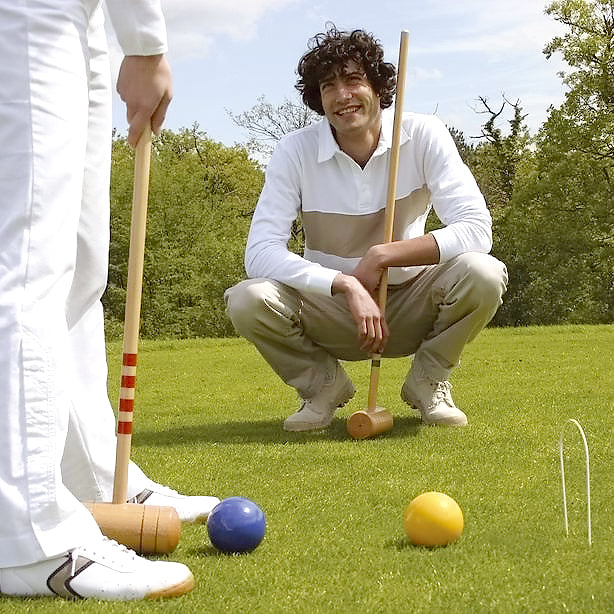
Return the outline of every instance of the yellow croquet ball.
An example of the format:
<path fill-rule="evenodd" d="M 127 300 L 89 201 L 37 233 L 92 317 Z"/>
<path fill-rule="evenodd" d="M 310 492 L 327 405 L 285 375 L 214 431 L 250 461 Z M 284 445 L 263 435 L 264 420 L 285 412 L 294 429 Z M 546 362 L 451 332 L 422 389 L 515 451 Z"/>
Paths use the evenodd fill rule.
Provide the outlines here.
<path fill-rule="evenodd" d="M 405 509 L 404 518 L 404 525 L 405 533 L 413 544 L 431 547 L 448 545 L 460 537 L 464 528 L 464 519 L 462 510 L 456 501 L 448 495 L 438 492 L 425 492 L 414 498 Z"/>

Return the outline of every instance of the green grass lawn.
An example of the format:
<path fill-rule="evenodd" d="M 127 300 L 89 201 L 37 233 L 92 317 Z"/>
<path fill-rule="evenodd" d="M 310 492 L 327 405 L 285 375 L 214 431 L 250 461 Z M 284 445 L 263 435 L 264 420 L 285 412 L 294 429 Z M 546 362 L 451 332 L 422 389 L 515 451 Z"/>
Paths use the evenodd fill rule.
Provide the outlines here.
<path fill-rule="evenodd" d="M 345 364 L 358 390 L 354 400 L 341 410 L 329 431 L 309 434 L 284 433 L 281 421 L 299 406 L 295 393 L 280 382 L 252 347 L 241 339 L 141 342 L 132 457 L 154 478 L 187 494 L 241 495 L 257 501 L 267 516 L 267 536 L 254 552 L 242 555 L 222 555 L 211 547 L 204 526 L 184 526 L 179 548 L 169 557 L 189 565 L 198 583 L 194 591 L 176 600 L 107 604 L 105 612 L 393 613 L 426 612 L 465 613 L 614 612 L 614 504 L 611 494 L 614 467 L 613 426 L 614 325 L 485 330 L 467 349 L 452 380 L 454 401 L 469 415 L 469 427 L 461 429 L 422 426 L 398 394 L 410 360 L 383 360 L 378 401 L 396 416 L 393 431 L 370 440 L 355 441 L 346 436 L 345 421 L 351 413 L 366 406 L 369 362 Z M 412 498 L 426 490 L 440 490 L 457 499 L 465 514 L 465 531 L 458 542 L 443 548 L 429 549 L 410 546 L 403 532 L 403 511 Z M 563 426 L 570 417 L 581 422 L 590 448 L 593 546 L 587 544 L 584 452 L 578 432 L 570 428 L 565 440 L 570 536 L 564 532 L 558 444 Z M 0 612 L 100 612 L 99 602 L 70 603 L 59 600 L 24 600 L 0 598 Z M 109 345 L 111 400 L 117 399 L 120 344 Z"/>

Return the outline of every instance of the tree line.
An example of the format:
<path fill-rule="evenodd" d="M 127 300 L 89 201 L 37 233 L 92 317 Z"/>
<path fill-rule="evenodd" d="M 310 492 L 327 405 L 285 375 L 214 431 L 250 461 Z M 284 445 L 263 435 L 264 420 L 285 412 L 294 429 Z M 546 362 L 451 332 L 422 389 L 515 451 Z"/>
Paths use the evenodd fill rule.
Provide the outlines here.
<path fill-rule="evenodd" d="M 563 0 L 550 3 L 545 11 L 565 26 L 564 33 L 550 42 L 544 51 L 548 57 L 559 52 L 569 67 L 561 77 L 568 89 L 561 107 L 549 109 L 547 119 L 535 135 L 529 134 L 520 100 L 503 99 L 495 104 L 485 98 L 478 98 L 485 118 L 480 139 L 469 139 L 454 126 L 449 127 L 461 155 L 477 179 L 493 217 L 493 254 L 507 264 L 510 276 L 508 292 L 493 324 L 503 326 L 566 323 L 614 323 L 614 4 L 614 0 Z M 252 213 L 264 181 L 262 161 L 282 134 L 315 119 L 301 104 L 286 101 L 277 108 L 260 98 L 252 109 L 231 119 L 248 130 L 251 140 L 244 146 L 228 147 L 210 140 L 197 124 L 176 133 L 166 130 L 154 140 L 148 212 L 141 332 L 144 337 L 221 337 L 235 334 L 224 312 L 223 291 L 244 277 L 243 253 Z M 121 336 L 126 285 L 133 169 L 133 153 L 125 138 L 116 134 L 113 140 L 111 203 L 111 241 L 108 288 L 103 298 L 108 335 Z M 291 247 L 300 252 L 303 241 L 299 223 Z M 429 227 L 439 224 L 433 215 Z"/>

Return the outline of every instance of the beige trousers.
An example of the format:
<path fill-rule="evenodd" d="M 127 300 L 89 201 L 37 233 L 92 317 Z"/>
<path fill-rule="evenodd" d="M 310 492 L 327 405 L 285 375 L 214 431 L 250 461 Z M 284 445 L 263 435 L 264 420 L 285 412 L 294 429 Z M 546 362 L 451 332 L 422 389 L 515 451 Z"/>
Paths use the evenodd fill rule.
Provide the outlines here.
<path fill-rule="evenodd" d="M 415 278 L 399 286 L 389 286 L 386 313 L 391 335 L 383 357 L 400 357 L 414 355 L 414 362 L 430 377 L 436 380 L 447 380 L 452 370 L 458 366 L 463 349 L 490 321 L 501 304 L 507 281 L 506 265 L 489 255 L 478 253 L 466 253 L 443 264 L 429 266 Z M 283 284 L 266 279 L 248 279 L 227 290 L 225 294 L 226 311 L 238 333 L 252 342 L 282 380 L 296 389 L 302 398 L 310 398 L 318 392 L 335 369 L 337 360 L 355 361 L 369 359 L 368 355 L 360 350 L 356 326 L 342 294 L 329 297 L 312 294 L 302 294 Z"/>

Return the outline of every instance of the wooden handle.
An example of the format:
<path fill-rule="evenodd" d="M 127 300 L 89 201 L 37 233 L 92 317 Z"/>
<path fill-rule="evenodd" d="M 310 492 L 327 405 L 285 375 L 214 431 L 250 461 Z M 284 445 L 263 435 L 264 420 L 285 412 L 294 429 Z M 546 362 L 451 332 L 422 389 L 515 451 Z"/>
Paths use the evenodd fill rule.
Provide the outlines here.
<path fill-rule="evenodd" d="M 388 176 L 388 181 L 386 203 L 385 230 L 385 238 L 384 242 L 388 243 L 393 241 L 396 191 L 399 163 L 404 93 L 406 80 L 408 50 L 409 46 L 409 32 L 404 29 L 401 33 L 396 89 L 393 129 Z M 372 356 L 368 398 L 368 412 L 374 412 L 377 408 L 377 393 L 381 355 L 377 354 Z M 384 269 L 379 287 L 378 302 L 382 316 L 385 316 L 387 298 L 388 276 L 388 269 Z"/>
<path fill-rule="evenodd" d="M 385 230 L 385 243 L 392 242 L 393 238 L 395 211 L 396 191 L 400 154 L 400 144 L 404 96 L 406 78 L 409 41 L 409 33 L 406 29 L 401 34 L 397 75 L 393 130 L 388 175 L 388 181 L 386 203 Z M 383 273 L 379 288 L 379 306 L 381 311 L 384 316 L 387 298 L 388 274 L 388 268 Z"/>
<path fill-rule="evenodd" d="M 125 503 L 127 499 L 127 490 L 128 470 L 131 451 L 131 443 L 136 380 L 136 372 L 139 336 L 145 241 L 151 153 L 151 130 L 149 125 L 141 136 L 136 146 L 133 196 L 125 312 L 122 362 L 118 414 L 116 459 L 114 480 L 113 503 Z"/>

